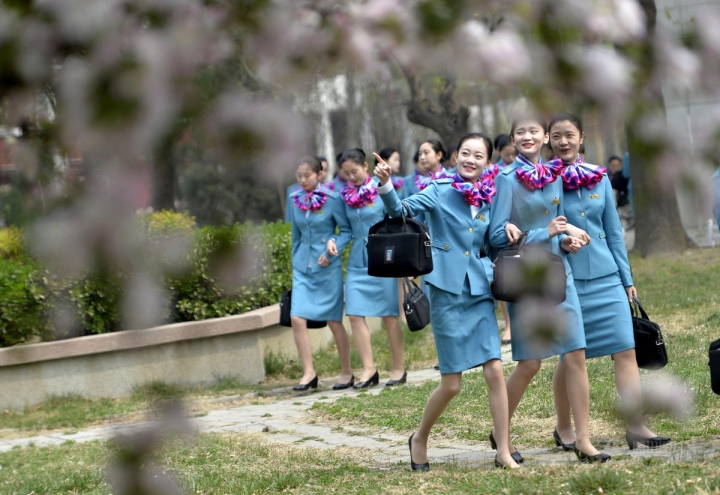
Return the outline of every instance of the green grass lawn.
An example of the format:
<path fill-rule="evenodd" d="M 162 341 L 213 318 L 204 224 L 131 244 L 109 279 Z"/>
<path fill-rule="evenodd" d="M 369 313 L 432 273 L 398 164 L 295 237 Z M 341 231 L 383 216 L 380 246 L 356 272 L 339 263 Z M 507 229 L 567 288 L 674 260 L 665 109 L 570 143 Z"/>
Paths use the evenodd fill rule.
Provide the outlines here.
<path fill-rule="evenodd" d="M 636 286 L 641 300 L 650 317 L 663 327 L 670 362 L 664 370 L 684 379 L 695 395 L 696 415 L 688 421 L 681 423 L 664 413 L 648 416 L 648 425 L 660 434 L 670 436 L 675 440 L 684 440 L 694 437 L 706 437 L 720 434 L 720 397 L 713 394 L 710 388 L 707 352 L 710 342 L 720 337 L 720 249 L 690 251 L 682 257 L 646 260 L 636 257 L 631 258 Z M 331 403 L 317 403 L 313 409 L 322 421 L 371 429 L 388 426 L 400 432 L 409 433 L 417 427 L 428 396 L 438 383 L 428 382 L 419 387 L 409 387 L 358 398 L 344 398 Z M 551 384 L 556 359 L 548 359 L 522 399 L 511 426 L 514 442 L 521 450 L 523 446 L 550 447 L 555 420 Z M 464 440 L 486 440 L 492 425 L 488 407 L 486 386 L 481 373 L 465 374 L 462 393 L 451 403 L 434 430 Z M 587 361 L 591 395 L 591 435 L 595 440 L 624 438 L 625 425 L 617 413 L 613 366 L 609 357 Z M 641 370 L 642 377 L 658 372 Z"/>
<path fill-rule="evenodd" d="M 602 466 L 565 465 L 547 466 L 529 464 L 513 473 L 492 469 L 490 461 L 480 465 L 436 464 L 430 473 L 412 473 L 405 463 L 385 466 L 375 461 L 368 451 L 353 448 L 311 449 L 304 443 L 271 445 L 258 436 L 238 434 L 202 434 L 191 440 L 177 441 L 157 452 L 156 464 L 165 466 L 189 493 L 208 494 L 293 493 L 343 493 L 444 494 L 448 493 L 577 494 L 619 493 L 660 495 L 673 493 L 690 494 L 720 493 L 720 457 L 716 454 L 688 462 L 668 462 L 653 458 L 637 459 L 621 456 Z M 720 249 L 691 251 L 676 259 L 632 260 L 636 284 L 643 302 L 651 317 L 662 325 L 666 338 L 670 362 L 665 370 L 685 380 L 695 395 L 695 416 L 682 423 L 665 414 L 648 415 L 650 427 L 673 438 L 674 446 L 683 441 L 717 439 L 720 431 L 720 398 L 710 391 L 707 351 L 709 343 L 720 336 Z M 0 494 L 113 494 L 107 478 L 107 467 L 113 455 L 112 448 L 101 442 L 54 447 L 17 449 L 0 455 Z M 314 406 L 315 421 L 339 426 L 350 425 L 372 431 L 386 427 L 406 435 L 417 427 L 426 398 L 437 383 L 429 383 L 416 387 L 399 387 L 373 396 L 366 394 Z M 486 441 L 490 425 L 486 388 L 480 372 L 466 375 L 463 392 L 454 400 L 432 434 L 444 433 L 443 441 Z M 551 386 L 553 360 L 548 360 L 530 387 L 521 404 L 511 430 L 518 448 L 551 447 L 554 421 Z M 615 409 L 616 398 L 611 361 L 605 357 L 587 362 L 591 384 L 591 434 L 594 440 L 623 438 L 624 426 Z M 426 330 L 412 335 L 408 357 L 409 366 L 433 363 L 432 338 Z M 158 390 L 138 391 L 134 401 L 147 407 L 158 399 L 184 392 L 157 386 Z M 324 374 L 336 373 L 336 357 L 329 351 L 317 357 L 318 368 Z M 59 422 L 66 421 L 60 404 L 47 404 L 44 414 L 56 416 Z M 385 366 L 381 350 L 384 331 L 373 337 L 379 368 Z M 0 416 L 4 428 L 9 417 L 21 428 L 20 417 L 6 415 Z M 290 375 L 285 367 L 293 363 L 278 365 L 278 376 Z M 101 407 L 101 401 L 92 401 L 85 408 Z"/>
<path fill-rule="evenodd" d="M 246 435 L 201 435 L 192 441 L 179 441 L 164 448 L 155 460 L 178 480 L 188 494 L 251 494 L 255 493 L 340 494 L 440 494 L 463 493 L 542 494 L 550 493 L 573 494 L 691 494 L 720 492 L 720 479 L 717 460 L 669 463 L 655 460 L 620 460 L 601 466 L 579 465 L 531 466 L 511 472 L 494 469 L 489 462 L 480 465 L 460 466 L 455 464 L 435 465 L 429 473 L 416 473 L 408 470 L 406 465 L 379 466 L 362 449 L 342 448 L 326 450 L 267 445 L 256 436 Z M 113 454 L 105 444 L 93 443 L 46 448 L 29 448 L 0 454 L 0 494 L 79 494 L 88 495 L 113 493 L 106 470 Z"/>

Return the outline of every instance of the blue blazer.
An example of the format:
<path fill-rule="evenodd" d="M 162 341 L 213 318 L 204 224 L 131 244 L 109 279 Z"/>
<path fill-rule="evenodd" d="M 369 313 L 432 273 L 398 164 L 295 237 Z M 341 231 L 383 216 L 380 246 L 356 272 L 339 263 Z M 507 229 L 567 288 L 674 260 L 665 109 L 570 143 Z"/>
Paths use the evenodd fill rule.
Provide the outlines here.
<path fill-rule="evenodd" d="M 495 180 L 497 193 L 494 199 L 490 224 L 490 244 L 496 248 L 502 248 L 508 246 L 508 240 L 504 229 L 509 222 L 516 225 L 524 232 L 528 231 L 527 243 L 538 244 L 563 258 L 567 274 L 571 273 L 571 268 L 567 261 L 565 253 L 559 245 L 564 234 L 550 238 L 547 227 L 551 220 L 558 216 L 565 216 L 562 182 L 559 178 L 542 188 L 531 191 L 517 180 L 516 171 L 523 164 L 517 160 L 513 164 L 509 165 L 501 170 Z"/>
<path fill-rule="evenodd" d="M 713 187 L 713 209 L 717 224 L 720 228 L 720 167 L 715 172 L 712 177 Z"/>
<path fill-rule="evenodd" d="M 591 239 L 590 243 L 582 248 L 575 254 L 567 257 L 575 280 L 590 280 L 606 276 L 618 271 L 625 288 L 633 285 L 630 266 L 623 238 L 622 227 L 614 202 L 614 197 L 610 181 L 606 174 L 595 187 L 589 190 L 584 187 L 577 190 L 564 190 L 564 211 L 569 223 L 586 231 Z"/>
<path fill-rule="evenodd" d="M 291 196 L 291 194 L 300 188 L 300 186 L 297 182 L 286 189 L 286 199 L 285 218 L 285 222 L 291 222 L 292 218 L 292 210 L 294 206 Z"/>
<path fill-rule="evenodd" d="M 431 241 L 434 269 L 430 274 L 423 276 L 423 280 L 437 288 L 453 294 L 462 295 L 465 278 L 469 277 L 471 292 L 473 296 L 486 295 L 491 297 L 488 274 L 492 272 L 489 258 L 480 254 L 488 248 L 487 235 L 490 217 L 490 206 L 483 204 L 476 215 L 472 216 L 470 207 L 464 200 L 459 192 L 452 187 L 453 179 L 440 179 L 434 181 L 424 190 L 407 198 L 401 202 L 394 190 L 380 196 L 391 217 L 401 216 L 401 205 L 405 204 L 414 216 L 425 212 L 432 235 Z"/>
<path fill-rule="evenodd" d="M 357 268 L 367 268 L 367 248 L 366 248 L 368 233 L 371 226 L 383 220 L 386 213 L 385 208 L 379 194 L 374 202 L 361 208 L 356 208 L 350 207 L 341 197 L 344 207 L 344 213 L 352 230 L 352 238 L 353 242 L 348 261 L 348 267 Z M 377 186 L 377 179 L 374 180 Z"/>
<path fill-rule="evenodd" d="M 327 241 L 334 236 L 339 253 L 343 251 L 351 240 L 352 231 L 344 212 L 344 203 L 338 194 L 328 191 L 328 198 L 320 209 L 308 213 L 297 207 L 291 199 L 292 223 L 292 263 L 293 269 L 303 273 L 313 273 L 324 269 L 317 262 L 321 254 L 325 254 L 331 262 L 327 268 L 341 265 L 341 256 L 333 257 L 327 254 L 326 247 Z M 339 234 L 336 234 L 336 226 L 339 230 Z"/>

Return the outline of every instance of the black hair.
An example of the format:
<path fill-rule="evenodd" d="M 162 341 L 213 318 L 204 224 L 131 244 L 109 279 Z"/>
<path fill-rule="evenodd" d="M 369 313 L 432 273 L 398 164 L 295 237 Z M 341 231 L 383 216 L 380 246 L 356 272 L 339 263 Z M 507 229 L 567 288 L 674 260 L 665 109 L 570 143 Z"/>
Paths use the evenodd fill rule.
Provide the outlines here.
<path fill-rule="evenodd" d="M 548 131 L 547 121 L 539 116 L 535 114 L 529 113 L 531 114 L 524 114 L 518 117 L 513 120 L 511 125 L 510 136 L 513 136 L 518 123 L 529 120 L 535 121 L 540 124 L 544 132 L 547 133 Z"/>
<path fill-rule="evenodd" d="M 548 130 L 552 129 L 553 125 L 559 122 L 568 121 L 574 125 L 582 135 L 583 129 L 581 121 L 578 117 L 573 114 L 567 112 L 563 112 L 552 117 L 549 122 Z"/>
<path fill-rule="evenodd" d="M 344 151 L 341 155 L 340 159 L 338 163 L 341 167 L 343 163 L 347 161 L 351 161 L 359 165 L 364 165 L 366 161 L 366 156 L 363 150 L 359 148 L 353 148 Z"/>
<path fill-rule="evenodd" d="M 302 157 L 297 161 L 296 165 L 296 169 L 302 165 L 307 164 L 313 172 L 318 173 L 322 172 L 322 166 L 320 162 L 317 157 L 308 155 Z"/>
<path fill-rule="evenodd" d="M 440 141 L 436 139 L 428 139 L 421 142 L 421 145 L 425 143 L 430 144 L 435 153 L 442 153 L 442 157 L 440 159 L 440 163 L 445 162 L 449 157 L 445 149 Z"/>
<path fill-rule="evenodd" d="M 413 163 L 416 164 L 418 163 L 419 159 L 419 150 L 418 150 L 414 153 L 413 158 Z"/>
<path fill-rule="evenodd" d="M 482 133 L 477 132 L 473 132 L 465 135 L 461 137 L 456 148 L 458 150 L 460 150 L 465 141 L 472 139 L 481 139 L 485 143 L 486 147 L 487 155 L 487 159 L 490 160 L 493 152 L 493 144 L 490 139 Z"/>
<path fill-rule="evenodd" d="M 579 146 L 578 153 L 581 154 L 585 154 L 585 147 L 584 143 L 581 143 Z"/>
<path fill-rule="evenodd" d="M 340 162 L 343 153 L 341 152 L 337 154 L 335 158 L 336 160 L 336 164 L 339 166 L 341 162 L 341 160 Z"/>
<path fill-rule="evenodd" d="M 510 135 L 506 134 L 500 134 L 495 137 L 493 144 L 495 149 L 499 152 L 507 146 L 511 144 L 510 139 Z"/>
<path fill-rule="evenodd" d="M 447 151 L 448 155 L 448 159 L 454 153 L 458 151 L 458 147 L 454 146 L 453 146 L 449 148 L 448 149 Z"/>
<path fill-rule="evenodd" d="M 322 156 L 317 156 L 318 161 L 323 162 L 323 161 L 327 162 L 328 161 L 326 157 Z"/>
<path fill-rule="evenodd" d="M 621 162 L 622 162 L 622 158 L 616 155 L 611 155 L 608 159 L 607 163 L 608 162 L 609 163 L 614 160 L 618 160 Z"/>
<path fill-rule="evenodd" d="M 398 150 L 392 147 L 385 147 L 378 152 L 378 154 L 383 160 L 387 161 L 394 153 L 398 152 Z"/>

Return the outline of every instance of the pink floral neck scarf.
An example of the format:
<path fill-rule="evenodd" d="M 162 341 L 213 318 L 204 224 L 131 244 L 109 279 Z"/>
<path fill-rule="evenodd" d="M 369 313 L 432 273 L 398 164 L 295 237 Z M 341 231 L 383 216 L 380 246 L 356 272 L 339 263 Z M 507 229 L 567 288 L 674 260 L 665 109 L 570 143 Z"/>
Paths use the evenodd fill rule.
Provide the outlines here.
<path fill-rule="evenodd" d="M 572 163 L 563 162 L 558 158 L 547 164 L 553 164 L 553 169 L 557 175 L 561 177 L 564 189 L 573 190 L 585 187 L 589 190 L 593 188 L 601 181 L 603 176 L 608 171 L 603 167 L 584 163 L 582 157 L 578 155 L 576 162 Z"/>
<path fill-rule="evenodd" d="M 451 178 L 453 175 L 448 174 L 445 168 L 441 164 L 435 172 L 424 175 L 419 174 L 416 169 L 415 175 L 414 182 L 420 192 L 423 190 L 434 180 L 446 178 Z"/>
<path fill-rule="evenodd" d="M 298 208 L 304 211 L 315 211 L 321 208 L 327 200 L 328 194 L 320 185 L 315 190 L 308 192 L 301 188 L 293 193 L 292 196 L 294 203 Z"/>
<path fill-rule="evenodd" d="M 498 164 L 494 164 L 490 163 L 483 171 L 481 177 L 481 182 L 490 181 L 493 185 L 495 178 L 498 174 L 500 170 L 500 166 Z"/>
<path fill-rule="evenodd" d="M 467 204 L 479 207 L 483 202 L 490 204 L 493 196 L 496 194 L 496 189 L 490 181 L 472 182 L 468 182 L 457 173 L 453 176 L 454 182 L 451 186 L 461 193 L 463 198 Z"/>
<path fill-rule="evenodd" d="M 539 189 L 550 183 L 554 182 L 557 176 L 558 165 L 552 161 L 547 164 L 540 163 L 533 164 L 522 154 L 519 153 L 516 160 L 521 162 L 522 166 L 517 168 L 516 172 L 518 181 L 530 190 Z"/>
<path fill-rule="evenodd" d="M 403 178 L 401 177 L 395 176 L 391 176 L 391 182 L 395 190 L 400 190 L 403 184 Z"/>
<path fill-rule="evenodd" d="M 351 207 L 359 209 L 374 202 L 378 195 L 377 186 L 372 182 L 372 178 L 368 175 L 364 184 L 358 187 L 349 182 L 342 188 L 341 193 L 346 203 Z"/>

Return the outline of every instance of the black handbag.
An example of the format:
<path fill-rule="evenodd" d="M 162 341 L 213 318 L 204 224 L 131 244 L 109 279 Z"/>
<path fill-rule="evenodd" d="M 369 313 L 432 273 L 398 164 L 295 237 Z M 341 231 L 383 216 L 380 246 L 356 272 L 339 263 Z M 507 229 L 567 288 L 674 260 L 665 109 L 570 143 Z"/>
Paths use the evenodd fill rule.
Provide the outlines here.
<path fill-rule="evenodd" d="M 532 245 L 526 245 L 527 234 L 523 233 L 517 243 L 499 251 L 493 263 L 494 275 L 491 290 L 493 297 L 497 300 L 509 302 L 517 302 L 524 297 L 531 296 L 544 297 L 555 305 L 565 302 L 567 277 L 564 264 L 562 258 L 540 246 Z"/>
<path fill-rule="evenodd" d="M 720 339 L 719 339 L 711 343 L 709 350 L 709 364 L 711 376 L 711 386 L 714 393 L 720 395 Z"/>
<path fill-rule="evenodd" d="M 638 299 L 634 298 L 632 303 L 630 303 L 635 344 L 636 361 L 639 368 L 651 370 L 657 370 L 663 368 L 668 362 L 667 350 L 664 341 L 659 325 L 649 320 L 648 316 Z"/>
<path fill-rule="evenodd" d="M 288 290 L 282 294 L 280 304 L 280 318 L 279 325 L 287 327 L 291 327 L 291 304 L 292 290 Z M 307 319 L 307 328 L 322 328 L 328 325 L 326 321 L 317 321 Z"/>
<path fill-rule="evenodd" d="M 368 264 L 368 272 L 369 276 L 392 278 L 415 277 L 430 273 L 433 269 L 431 246 L 429 231 L 427 225 L 406 214 L 404 204 L 401 217 L 391 218 L 387 214 L 383 220 L 370 227 L 367 244 Z"/>
<path fill-rule="evenodd" d="M 417 285 L 414 281 L 411 281 L 407 278 L 403 278 L 406 293 L 404 298 L 403 307 L 408 327 L 412 331 L 419 331 L 426 327 L 430 322 L 430 306 L 429 301 L 423 291 Z"/>

